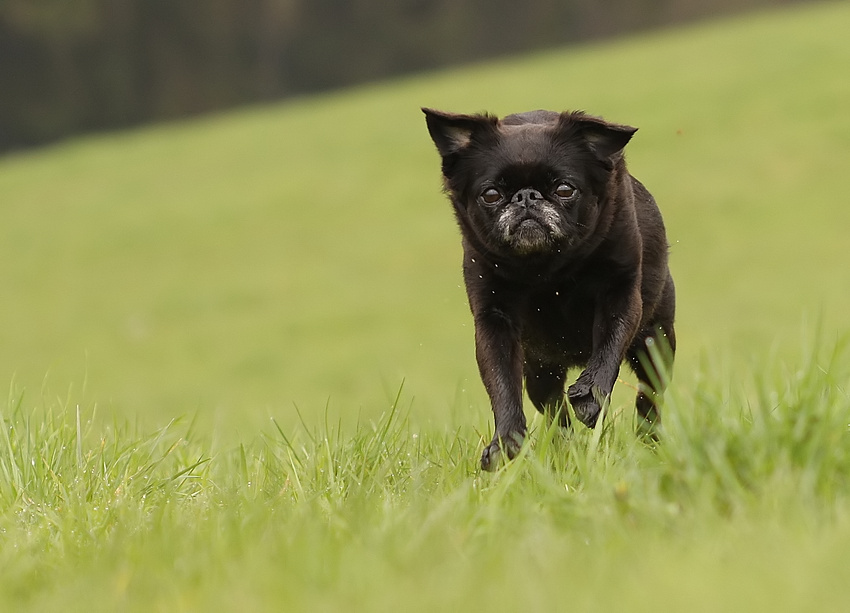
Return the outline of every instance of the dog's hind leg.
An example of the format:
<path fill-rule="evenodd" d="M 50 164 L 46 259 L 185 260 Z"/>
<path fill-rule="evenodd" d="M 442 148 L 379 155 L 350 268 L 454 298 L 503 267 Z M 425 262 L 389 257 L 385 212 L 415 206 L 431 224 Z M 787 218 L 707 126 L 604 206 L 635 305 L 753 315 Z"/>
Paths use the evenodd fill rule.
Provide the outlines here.
<path fill-rule="evenodd" d="M 660 422 L 658 403 L 659 398 L 663 393 L 671 375 L 676 348 L 676 339 L 673 321 L 675 300 L 672 279 L 668 278 L 667 286 L 656 314 L 656 321 L 639 332 L 627 353 L 628 360 L 638 379 L 640 387 L 636 399 L 636 409 L 640 418 L 637 429 L 641 433 L 648 434 L 650 438 L 657 439 L 656 429 Z"/>
<path fill-rule="evenodd" d="M 640 418 L 637 428 L 639 433 L 648 434 L 650 438 L 657 439 L 656 431 L 661 419 L 658 407 L 658 403 L 671 374 L 674 359 L 676 344 L 674 327 L 671 323 L 657 325 L 637 337 L 628 353 L 628 360 L 639 381 L 639 386 L 635 407 Z"/>
<path fill-rule="evenodd" d="M 559 425 L 563 427 L 568 427 L 570 423 L 566 405 L 564 390 L 566 375 L 566 369 L 558 365 L 545 364 L 540 362 L 527 362 L 524 367 L 526 391 L 532 403 L 539 412 L 551 420 L 557 420 Z"/>

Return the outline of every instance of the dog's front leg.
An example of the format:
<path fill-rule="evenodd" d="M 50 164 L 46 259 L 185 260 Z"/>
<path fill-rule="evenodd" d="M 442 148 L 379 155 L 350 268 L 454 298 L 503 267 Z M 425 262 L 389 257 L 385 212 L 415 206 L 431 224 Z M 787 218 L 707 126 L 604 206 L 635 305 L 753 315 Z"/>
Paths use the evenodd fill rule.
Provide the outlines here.
<path fill-rule="evenodd" d="M 499 308 L 489 307 L 475 314 L 475 342 L 477 363 L 484 386 L 490 398 L 495 420 L 495 436 L 483 452 L 480 464 L 484 470 L 491 471 L 498 468 L 502 451 L 511 459 L 518 453 L 526 432 L 526 422 L 522 407 L 522 364 L 523 360 L 519 332 L 511 316 Z"/>
<path fill-rule="evenodd" d="M 592 352 L 586 368 L 567 392 L 568 397 L 578 420 L 590 427 L 595 427 L 600 414 L 602 403 L 606 402 L 612 391 L 619 372 L 620 365 L 639 326 L 642 314 L 642 305 L 638 281 L 620 290 L 601 297 L 595 309 Z"/>

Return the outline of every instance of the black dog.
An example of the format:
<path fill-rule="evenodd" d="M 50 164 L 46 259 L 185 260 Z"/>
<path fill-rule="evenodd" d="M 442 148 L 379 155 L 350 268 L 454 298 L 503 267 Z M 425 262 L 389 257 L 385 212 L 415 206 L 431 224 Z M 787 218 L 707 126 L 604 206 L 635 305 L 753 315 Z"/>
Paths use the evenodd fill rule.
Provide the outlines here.
<path fill-rule="evenodd" d="M 649 430 L 658 417 L 655 396 L 663 391 L 654 366 L 646 359 L 647 343 L 663 339 L 665 370 L 671 366 L 675 344 L 674 327 L 675 293 L 668 267 L 668 247 L 663 220 L 652 196 L 627 170 L 622 151 L 636 130 L 577 112 L 535 111 L 498 118 L 486 115 L 456 115 L 423 108 L 431 136 L 441 156 L 444 183 L 462 233 L 464 278 L 474 322 L 477 363 L 495 415 L 495 436 L 481 457 L 482 469 L 495 470 L 502 449 L 512 458 L 518 451 L 527 429 L 521 401 L 523 375 L 530 400 L 540 412 L 569 425 L 563 397 L 567 368 L 584 365 L 585 369 L 566 393 L 577 419 L 592 428 L 611 393 L 622 361 L 627 358 L 641 383 L 635 407 Z"/>

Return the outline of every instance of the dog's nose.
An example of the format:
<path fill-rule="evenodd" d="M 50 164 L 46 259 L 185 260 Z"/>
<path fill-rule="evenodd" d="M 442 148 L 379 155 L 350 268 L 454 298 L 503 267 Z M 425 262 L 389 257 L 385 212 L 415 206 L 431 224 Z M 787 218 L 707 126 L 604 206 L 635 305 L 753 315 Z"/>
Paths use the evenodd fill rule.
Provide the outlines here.
<path fill-rule="evenodd" d="M 531 188 L 525 188 L 516 192 L 510 203 L 524 207 L 527 207 L 533 204 L 537 201 L 544 200 L 543 195 L 538 191 Z"/>

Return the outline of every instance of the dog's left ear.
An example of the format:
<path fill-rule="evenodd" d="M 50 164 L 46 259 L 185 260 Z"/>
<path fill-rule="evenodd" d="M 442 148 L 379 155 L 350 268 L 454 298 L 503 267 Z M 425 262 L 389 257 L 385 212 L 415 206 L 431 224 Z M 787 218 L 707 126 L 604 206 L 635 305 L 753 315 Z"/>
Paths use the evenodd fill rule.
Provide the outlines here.
<path fill-rule="evenodd" d="M 464 115 L 444 112 L 426 108 L 422 108 L 430 135 L 442 157 L 446 157 L 467 148 L 477 137 L 481 137 L 494 131 L 497 119 L 488 115 Z"/>
<path fill-rule="evenodd" d="M 600 118 L 590 116 L 579 112 L 562 114 L 562 126 L 566 123 L 586 141 L 590 149 L 600 161 L 610 162 L 612 156 L 622 151 L 638 129 L 630 126 L 610 123 Z"/>

